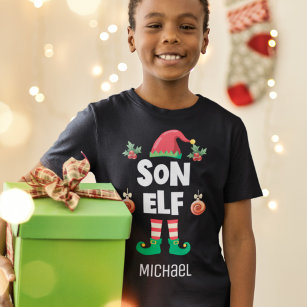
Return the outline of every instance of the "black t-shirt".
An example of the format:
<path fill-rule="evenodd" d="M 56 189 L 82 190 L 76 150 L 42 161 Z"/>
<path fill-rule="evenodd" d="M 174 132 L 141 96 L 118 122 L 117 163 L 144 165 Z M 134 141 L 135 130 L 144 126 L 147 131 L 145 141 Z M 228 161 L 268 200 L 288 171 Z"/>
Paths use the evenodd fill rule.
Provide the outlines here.
<path fill-rule="evenodd" d="M 198 94 L 198 101 L 192 107 L 176 110 L 168 110 L 157 107 L 143 100 L 132 88 L 100 101 L 92 103 L 71 122 L 56 142 L 41 159 L 42 164 L 51 169 L 61 176 L 62 163 L 72 156 L 82 160 L 81 150 L 88 158 L 97 182 L 111 182 L 123 198 L 133 216 L 131 237 L 126 243 L 123 301 L 142 307 L 229 307 L 230 281 L 227 268 L 221 252 L 218 235 L 224 218 L 224 203 L 263 196 L 257 177 L 249 146 L 247 132 L 242 120 L 216 103 Z"/>

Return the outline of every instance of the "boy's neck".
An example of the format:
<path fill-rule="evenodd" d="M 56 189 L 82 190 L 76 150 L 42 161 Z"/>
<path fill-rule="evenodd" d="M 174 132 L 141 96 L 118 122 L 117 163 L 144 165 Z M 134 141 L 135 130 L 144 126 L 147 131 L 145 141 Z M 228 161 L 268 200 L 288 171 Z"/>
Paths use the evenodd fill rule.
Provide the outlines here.
<path fill-rule="evenodd" d="M 195 104 L 198 99 L 198 96 L 193 94 L 188 88 L 187 85 L 177 84 L 181 82 L 172 82 L 166 83 L 165 81 L 158 84 L 151 84 L 144 82 L 138 87 L 134 91 L 143 99 L 155 106 L 162 108 L 173 110 L 177 109 L 181 109 L 190 107 Z"/>

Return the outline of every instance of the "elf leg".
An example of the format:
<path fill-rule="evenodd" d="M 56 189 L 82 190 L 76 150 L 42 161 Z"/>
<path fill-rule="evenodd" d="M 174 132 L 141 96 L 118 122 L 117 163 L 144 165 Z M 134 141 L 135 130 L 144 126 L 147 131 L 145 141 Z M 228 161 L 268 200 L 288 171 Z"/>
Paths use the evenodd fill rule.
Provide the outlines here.
<path fill-rule="evenodd" d="M 190 250 L 190 243 L 186 242 L 183 244 L 183 248 L 180 248 L 179 246 L 178 231 L 178 219 L 176 220 L 168 220 L 169 237 L 168 242 L 170 246 L 169 251 L 170 254 L 179 255 L 183 255 L 187 254 Z"/>
<path fill-rule="evenodd" d="M 229 21 L 230 27 L 232 49 L 230 61 L 230 68 L 228 73 L 227 88 L 228 95 L 234 104 L 240 106 L 248 105 L 261 98 L 266 92 L 268 79 L 272 78 L 275 60 L 275 52 L 274 39 L 271 35 L 272 25 L 270 21 L 270 16 L 268 0 L 226 0 L 226 4 L 229 9 L 227 16 Z"/>
<path fill-rule="evenodd" d="M 162 240 L 161 238 L 162 220 L 159 220 L 151 219 L 151 231 L 150 246 L 146 248 L 146 244 L 142 241 L 137 243 L 136 250 L 140 253 L 144 255 L 152 255 L 159 254 L 161 253 L 161 249 L 160 247 Z"/>

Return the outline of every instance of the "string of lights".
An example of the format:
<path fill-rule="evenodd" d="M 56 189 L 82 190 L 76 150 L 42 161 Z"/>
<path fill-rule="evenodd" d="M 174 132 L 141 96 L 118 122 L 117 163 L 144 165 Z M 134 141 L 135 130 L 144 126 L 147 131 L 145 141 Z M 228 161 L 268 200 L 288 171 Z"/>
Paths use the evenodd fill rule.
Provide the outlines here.
<path fill-rule="evenodd" d="M 267 146 L 269 149 L 266 155 L 266 159 L 264 165 L 263 175 L 261 181 L 265 186 L 262 191 L 263 193 L 265 205 L 272 211 L 276 211 L 278 208 L 278 201 L 274 198 L 274 194 L 271 197 L 269 172 L 272 167 L 272 160 L 276 159 L 276 155 L 281 155 L 284 151 L 284 147 L 281 141 L 280 137 L 275 131 L 275 127 L 271 127 L 271 118 L 273 113 L 273 109 L 276 105 L 276 101 L 278 97 L 278 95 L 275 89 L 276 87 L 276 81 L 273 76 L 267 81 L 268 91 L 268 98 L 271 100 L 266 103 L 266 108 L 264 124 L 264 138 L 268 144 Z M 277 38 L 279 33 L 275 28 L 270 31 L 271 38 L 268 43 L 270 47 L 277 47 Z"/>

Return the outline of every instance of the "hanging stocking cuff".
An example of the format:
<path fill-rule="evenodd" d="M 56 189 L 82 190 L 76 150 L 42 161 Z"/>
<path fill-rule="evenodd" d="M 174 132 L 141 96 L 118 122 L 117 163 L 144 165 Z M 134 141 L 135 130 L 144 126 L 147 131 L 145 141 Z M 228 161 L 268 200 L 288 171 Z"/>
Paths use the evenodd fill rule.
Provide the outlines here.
<path fill-rule="evenodd" d="M 268 2 L 267 0 L 256 0 L 251 3 L 244 6 L 240 8 L 229 11 L 227 15 L 230 25 L 230 32 L 233 33 L 242 31 L 258 23 L 264 22 L 270 20 L 270 16 Z"/>

